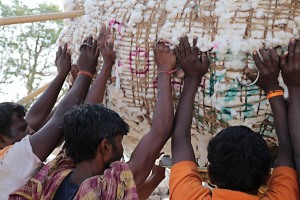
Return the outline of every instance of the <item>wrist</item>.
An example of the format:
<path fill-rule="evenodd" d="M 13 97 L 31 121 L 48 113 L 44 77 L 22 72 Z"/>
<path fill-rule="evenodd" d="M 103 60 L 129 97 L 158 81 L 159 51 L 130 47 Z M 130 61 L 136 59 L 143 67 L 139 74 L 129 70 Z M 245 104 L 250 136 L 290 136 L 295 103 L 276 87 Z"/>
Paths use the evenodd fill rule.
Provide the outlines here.
<path fill-rule="evenodd" d="M 193 83 L 198 86 L 201 82 L 202 78 L 202 76 L 200 77 L 186 76 L 184 78 L 184 82 L 187 83 L 188 81 L 189 84 L 193 84 Z"/>
<path fill-rule="evenodd" d="M 171 82 L 171 76 L 166 73 L 159 73 L 161 74 L 157 74 L 157 77 L 158 83 L 163 81 L 164 83 L 166 81 Z"/>
<path fill-rule="evenodd" d="M 78 73 L 78 75 L 83 75 L 89 77 L 92 81 L 93 77 L 93 74 L 91 72 L 84 70 L 80 70 Z"/>
<path fill-rule="evenodd" d="M 101 69 L 101 72 L 104 72 L 106 74 L 110 74 L 112 69 L 113 63 L 110 64 L 104 63 Z"/>
<path fill-rule="evenodd" d="M 112 61 L 104 61 L 103 63 L 103 67 L 112 67 L 114 65 L 115 61 L 111 62 Z"/>
<path fill-rule="evenodd" d="M 93 75 L 94 75 L 96 71 L 96 67 L 91 68 L 93 67 L 82 66 L 78 66 L 79 73 L 81 71 L 85 71 L 91 73 Z"/>
<path fill-rule="evenodd" d="M 67 76 L 69 72 L 65 73 L 61 72 L 57 72 L 59 73 L 56 75 L 56 78 L 61 79 L 65 79 Z"/>
<path fill-rule="evenodd" d="M 283 90 L 279 85 L 278 83 L 278 85 L 270 86 L 264 89 L 265 93 L 267 94 L 271 91 L 279 90 Z"/>

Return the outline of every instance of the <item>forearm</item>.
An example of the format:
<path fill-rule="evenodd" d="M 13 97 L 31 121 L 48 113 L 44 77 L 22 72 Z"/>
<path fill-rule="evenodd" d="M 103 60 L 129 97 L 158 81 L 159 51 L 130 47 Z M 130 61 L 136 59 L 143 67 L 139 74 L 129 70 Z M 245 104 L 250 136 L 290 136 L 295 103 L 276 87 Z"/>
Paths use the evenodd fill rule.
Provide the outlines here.
<path fill-rule="evenodd" d="M 278 149 L 278 156 L 275 165 L 275 167 L 281 166 L 285 166 L 294 167 L 293 151 L 291 141 L 289 134 L 288 121 L 287 108 L 286 103 L 282 95 L 269 99 L 272 110 L 274 119 L 275 126 L 275 130 L 277 135 L 279 148 Z"/>
<path fill-rule="evenodd" d="M 195 161 L 194 151 L 191 142 L 191 127 L 193 115 L 194 101 L 195 96 L 199 84 L 201 79 L 197 78 L 198 79 L 185 78 L 183 91 L 182 92 L 177 110 L 176 112 L 174 125 L 175 125 L 173 132 L 172 139 L 172 158 L 173 164 L 184 160 L 188 160 Z"/>
<path fill-rule="evenodd" d="M 138 188 L 138 192 L 139 198 L 141 200 L 147 200 L 150 196 L 152 193 L 157 187 L 161 182 L 164 179 L 162 178 L 156 177 L 152 175 L 145 181 L 143 185 Z"/>
<path fill-rule="evenodd" d="M 170 76 L 166 74 L 158 74 L 158 92 L 157 99 L 154 111 L 153 120 L 152 126 L 150 132 L 145 135 L 141 140 L 133 152 L 131 157 L 128 163 L 134 176 L 135 181 L 136 185 L 141 185 L 146 179 L 151 170 L 156 158 L 168 139 L 169 139 L 173 121 L 173 108 L 171 91 L 170 80 Z"/>
<path fill-rule="evenodd" d="M 26 120 L 28 121 L 30 127 L 36 131 L 40 129 L 43 125 L 46 118 L 50 113 L 56 101 L 63 84 L 65 80 L 66 76 L 58 74 L 48 87 L 32 106 L 28 112 L 26 116 Z"/>
<path fill-rule="evenodd" d="M 52 151 L 56 146 L 59 141 L 63 135 L 63 117 L 66 112 L 74 105 L 83 102 L 89 87 L 91 80 L 88 76 L 83 75 L 79 75 L 76 80 L 72 88 L 65 96 L 61 101 L 58 106 L 53 116 L 47 124 L 38 132 L 30 137 L 30 141 L 32 146 L 33 152 L 42 160 L 46 159 L 47 157 Z"/>
<path fill-rule="evenodd" d="M 292 140 L 294 152 L 294 158 L 296 163 L 298 174 L 300 173 L 300 147 L 299 143 L 300 139 L 300 87 L 289 87 L 289 112 L 288 116 L 289 122 L 289 127 L 290 135 Z"/>
<path fill-rule="evenodd" d="M 106 66 L 104 65 L 100 73 L 92 85 L 87 96 L 85 100 L 85 104 L 98 103 L 102 103 L 103 101 L 106 85 L 108 79 L 110 75 L 111 70 L 111 66 Z"/>
<path fill-rule="evenodd" d="M 166 141 L 170 136 L 170 134 L 172 127 L 174 115 L 173 110 L 173 104 L 170 81 L 171 79 L 169 75 L 163 73 L 158 75 L 158 90 L 157 99 L 154 110 L 152 127 L 151 128 L 151 132 L 153 133 L 162 135 Z"/>

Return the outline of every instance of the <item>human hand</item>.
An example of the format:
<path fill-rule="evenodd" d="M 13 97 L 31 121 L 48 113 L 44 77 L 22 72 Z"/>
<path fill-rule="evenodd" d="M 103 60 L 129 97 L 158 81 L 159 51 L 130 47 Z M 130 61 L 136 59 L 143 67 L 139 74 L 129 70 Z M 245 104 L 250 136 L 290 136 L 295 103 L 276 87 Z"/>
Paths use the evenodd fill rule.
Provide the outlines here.
<path fill-rule="evenodd" d="M 69 52 L 68 51 L 67 44 L 65 44 L 64 47 L 65 48 L 59 47 L 57 52 L 56 53 L 55 65 L 57 66 L 58 74 L 65 76 L 68 74 L 71 68 L 71 56 Z"/>
<path fill-rule="evenodd" d="M 111 37 L 110 32 L 111 34 L 111 29 L 106 27 L 105 25 L 102 25 L 98 39 L 98 47 L 103 57 L 104 62 L 104 66 L 108 66 L 111 70 L 111 68 L 115 61 L 116 57 L 116 55 L 113 49 L 114 45 L 114 39 Z"/>
<path fill-rule="evenodd" d="M 296 40 L 295 38 L 292 38 L 289 44 L 288 54 L 287 52 L 282 55 L 280 59 L 283 79 L 285 83 L 288 87 L 299 87 L 300 85 L 300 40 Z"/>
<path fill-rule="evenodd" d="M 176 63 L 176 57 L 174 51 L 169 49 L 164 43 L 158 43 L 154 48 L 154 59 L 157 66 L 158 73 L 159 72 L 163 71 L 165 72 L 169 72 L 173 70 L 174 70 Z"/>
<path fill-rule="evenodd" d="M 208 53 L 201 53 L 200 60 L 198 57 L 199 50 L 196 45 L 197 43 L 198 38 L 194 38 L 193 41 L 193 47 L 190 46 L 187 35 L 186 37 L 180 38 L 180 45 L 175 49 L 176 55 L 181 65 L 186 77 L 190 77 L 195 78 L 201 80 L 203 76 L 207 73 L 209 66 L 209 60 L 207 54 Z"/>
<path fill-rule="evenodd" d="M 263 62 L 259 57 L 258 52 L 254 51 L 253 53 L 253 57 L 256 65 L 259 71 L 259 77 L 256 84 L 261 88 L 267 93 L 273 90 L 280 89 L 278 78 L 280 70 L 280 64 L 279 57 L 277 53 L 274 49 L 260 49 L 259 51 L 263 58 Z M 257 76 L 255 75 L 253 70 L 247 68 L 246 67 L 245 72 L 247 76 L 251 81 L 255 80 Z"/>
<path fill-rule="evenodd" d="M 95 73 L 98 60 L 99 52 L 98 48 L 97 47 L 97 42 L 95 39 L 94 42 L 92 37 L 89 37 L 83 41 L 83 44 L 80 49 L 80 55 L 77 61 L 77 66 L 80 72 L 81 71 L 87 71 L 93 74 Z"/>
<path fill-rule="evenodd" d="M 158 180 L 163 180 L 165 177 L 165 167 L 160 166 L 158 165 L 154 165 L 152 169 L 152 172 L 151 176 L 155 178 L 156 180 L 160 179 Z"/>

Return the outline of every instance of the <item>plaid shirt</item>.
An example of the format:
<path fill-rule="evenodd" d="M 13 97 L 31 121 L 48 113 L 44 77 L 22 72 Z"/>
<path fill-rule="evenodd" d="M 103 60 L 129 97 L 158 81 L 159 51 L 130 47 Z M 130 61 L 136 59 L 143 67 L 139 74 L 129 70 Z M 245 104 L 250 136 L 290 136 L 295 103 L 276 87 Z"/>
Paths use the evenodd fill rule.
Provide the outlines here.
<path fill-rule="evenodd" d="M 84 181 L 80 186 L 73 200 L 97 200 L 95 199 L 112 200 L 114 199 L 119 200 L 123 199 L 126 200 L 138 200 L 138 195 L 133 176 L 127 163 L 118 161 L 111 164 L 110 168 L 104 171 L 104 175 L 94 176 Z M 71 173 L 75 166 L 71 159 L 67 157 L 64 151 L 61 151 L 59 155 L 52 161 L 47 164 L 24 186 L 11 195 L 9 199 L 14 200 L 28 199 L 33 200 L 41 200 L 39 199 L 48 200 L 53 199 L 58 188 L 69 173 Z"/>

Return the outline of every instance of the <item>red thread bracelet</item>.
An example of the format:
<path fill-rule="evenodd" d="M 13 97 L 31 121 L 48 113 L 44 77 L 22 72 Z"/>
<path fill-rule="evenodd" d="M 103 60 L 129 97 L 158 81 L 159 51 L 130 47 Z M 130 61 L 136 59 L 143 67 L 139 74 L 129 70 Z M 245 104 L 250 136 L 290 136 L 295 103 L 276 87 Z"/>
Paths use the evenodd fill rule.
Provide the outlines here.
<path fill-rule="evenodd" d="M 170 71 L 161 71 L 156 73 L 158 74 L 165 73 L 169 75 L 170 75 L 176 72 L 176 70 L 172 70 Z"/>
<path fill-rule="evenodd" d="M 91 73 L 87 71 L 79 71 L 78 75 L 81 74 L 89 76 L 92 80 L 93 78 L 93 77 L 92 73 Z"/>

